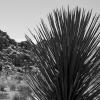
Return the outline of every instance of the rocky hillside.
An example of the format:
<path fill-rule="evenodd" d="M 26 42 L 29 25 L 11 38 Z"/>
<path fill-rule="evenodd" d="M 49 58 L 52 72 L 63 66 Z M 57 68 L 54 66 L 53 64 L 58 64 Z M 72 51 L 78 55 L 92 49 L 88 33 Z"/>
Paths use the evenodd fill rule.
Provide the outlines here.
<path fill-rule="evenodd" d="M 23 41 L 19 43 L 18 43 L 13 39 L 12 39 L 8 36 L 6 32 L 0 31 L 0 100 L 35 100 L 33 95 L 32 94 L 31 90 L 29 88 L 23 79 L 23 74 L 21 73 L 26 72 L 32 70 L 36 69 L 35 68 L 34 65 L 35 67 L 35 60 L 34 58 L 35 54 L 33 54 L 31 47 L 31 46 L 27 41 Z"/>
<path fill-rule="evenodd" d="M 0 31 L 0 71 L 4 70 L 2 69 L 7 69 L 7 67 L 9 67 L 13 66 L 17 68 L 19 72 L 20 71 L 23 71 L 21 70 L 27 68 L 29 69 L 30 68 L 31 70 L 31 67 L 28 66 L 33 66 L 34 64 L 34 60 L 33 58 L 34 54 L 32 52 L 30 44 L 26 41 L 21 41 L 23 42 L 18 43 L 13 39 L 12 39 L 8 36 L 6 32 Z M 22 69 L 20 70 L 18 69 Z"/>

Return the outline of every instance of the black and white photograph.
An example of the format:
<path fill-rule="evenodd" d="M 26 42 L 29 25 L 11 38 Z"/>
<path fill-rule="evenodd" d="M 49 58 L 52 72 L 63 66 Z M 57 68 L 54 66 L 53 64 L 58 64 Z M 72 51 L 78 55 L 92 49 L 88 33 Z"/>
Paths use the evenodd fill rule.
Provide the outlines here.
<path fill-rule="evenodd" d="M 100 100 L 100 0 L 0 0 L 0 100 Z"/>

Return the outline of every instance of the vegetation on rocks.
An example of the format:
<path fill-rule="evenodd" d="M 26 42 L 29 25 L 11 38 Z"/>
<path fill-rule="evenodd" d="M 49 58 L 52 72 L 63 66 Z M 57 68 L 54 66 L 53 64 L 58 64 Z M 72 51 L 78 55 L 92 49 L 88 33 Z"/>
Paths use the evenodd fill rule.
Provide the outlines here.
<path fill-rule="evenodd" d="M 25 73 L 29 71 L 30 70 L 34 69 L 34 58 L 33 60 L 34 53 L 31 52 L 31 48 L 29 43 L 27 41 L 23 41 L 19 43 L 18 43 L 14 40 L 10 38 L 7 34 L 8 33 L 2 32 L 4 31 L 0 31 L 0 100 L 20 100 L 18 99 L 23 100 L 29 100 L 30 97 L 30 100 L 34 100 L 34 96 L 32 95 L 31 91 L 28 87 L 26 83 L 23 79 L 23 74 L 21 73 Z"/>

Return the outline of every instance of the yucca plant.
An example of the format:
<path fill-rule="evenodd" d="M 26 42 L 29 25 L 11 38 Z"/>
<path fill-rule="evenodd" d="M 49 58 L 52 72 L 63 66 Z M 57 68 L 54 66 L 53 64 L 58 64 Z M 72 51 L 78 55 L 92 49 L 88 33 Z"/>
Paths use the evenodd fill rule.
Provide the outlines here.
<path fill-rule="evenodd" d="M 85 9 L 81 9 L 77 7 L 76 9 L 71 10 L 68 8 L 67 12 L 64 8 L 55 10 L 51 13 L 48 16 L 49 27 L 45 24 L 43 20 L 41 22 L 40 27 L 38 27 L 37 35 L 35 35 L 29 30 L 37 42 L 36 46 L 33 41 L 26 35 L 26 38 L 30 43 L 32 47 L 33 51 L 36 54 L 37 60 L 38 71 L 34 74 L 34 73 L 35 72 L 31 71 L 29 73 L 25 74 L 25 79 L 30 87 L 33 91 L 33 93 L 36 98 L 36 100 L 93 100 L 97 100 L 99 99 L 100 89 L 100 84 L 99 80 L 100 74 L 99 76 L 100 66 L 100 49 L 99 45 L 100 41 L 100 28 L 99 15 L 92 15 L 92 10 L 87 12 L 86 13 Z"/>

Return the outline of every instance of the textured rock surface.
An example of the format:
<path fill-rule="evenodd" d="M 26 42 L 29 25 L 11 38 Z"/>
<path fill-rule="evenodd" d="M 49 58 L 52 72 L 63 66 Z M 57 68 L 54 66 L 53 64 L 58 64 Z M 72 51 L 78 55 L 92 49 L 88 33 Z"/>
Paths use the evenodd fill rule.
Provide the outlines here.
<path fill-rule="evenodd" d="M 34 62 L 35 64 L 33 57 L 34 59 L 34 54 L 32 52 L 30 44 L 26 41 L 21 41 L 23 42 L 18 43 L 13 39 L 12 39 L 8 36 L 6 32 L 0 31 L 0 100 L 34 100 L 31 95 L 31 90 L 29 90 L 29 89 L 24 81 L 22 77 L 22 74 L 21 73 L 29 71 L 33 69 L 34 69 Z M 18 73 L 20 74 L 17 74 Z M 27 94 L 29 95 L 26 95 Z"/>
<path fill-rule="evenodd" d="M 23 41 L 19 43 L 18 43 L 13 39 L 12 39 L 8 36 L 6 32 L 0 31 L 0 72 L 4 67 L 4 66 L 8 65 L 10 66 L 14 66 L 18 68 L 20 68 L 18 67 L 24 68 L 25 66 L 29 68 L 29 66 L 33 66 L 34 64 L 34 59 L 32 59 L 34 55 L 31 51 L 31 47 L 29 43 L 27 41 Z"/>

